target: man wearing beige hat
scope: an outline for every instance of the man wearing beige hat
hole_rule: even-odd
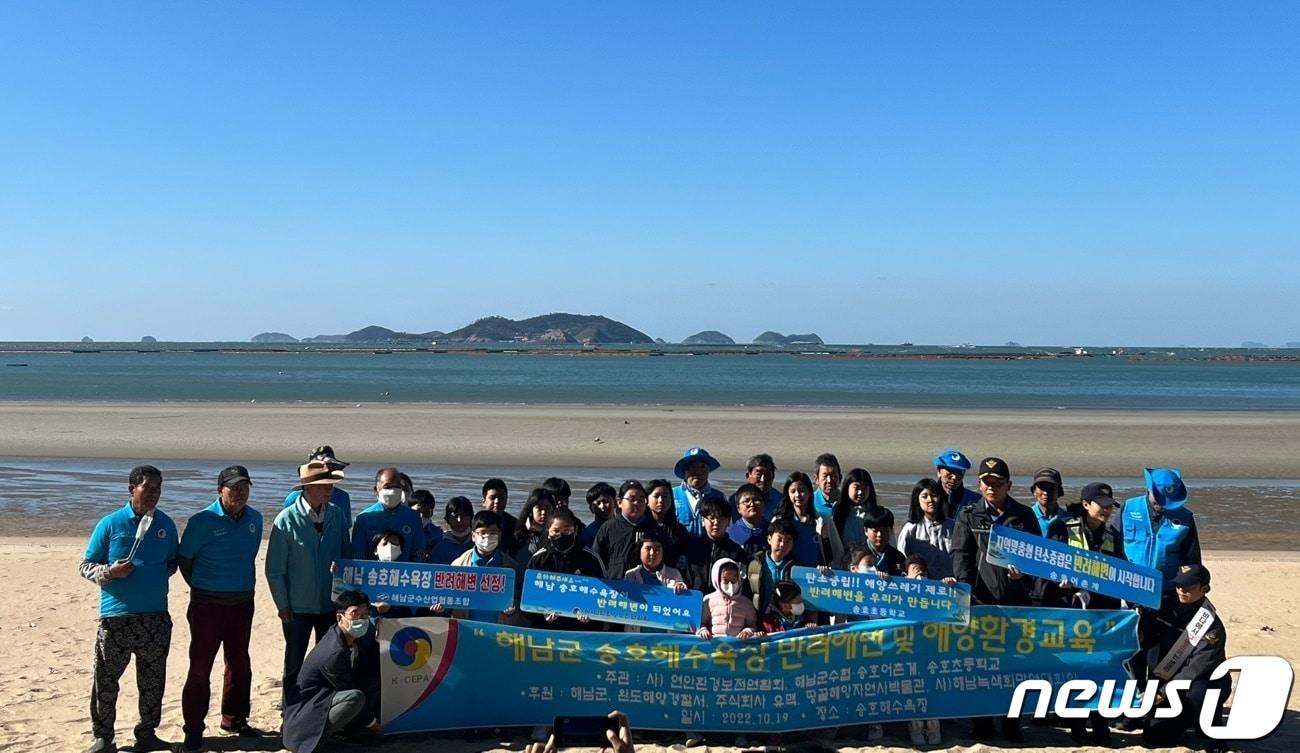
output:
[[[344,477],[343,471],[322,460],[313,460],[299,467],[301,498],[278,514],[272,526],[265,569],[268,585],[282,624],[285,641],[283,687],[286,694],[294,687],[312,635],[319,641],[335,622],[334,606],[331,599],[332,579],[331,568],[335,560],[347,557],[347,536],[348,522],[342,509],[329,503],[334,488]],[[286,706],[293,699],[282,698]]]

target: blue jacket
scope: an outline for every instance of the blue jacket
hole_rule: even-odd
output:
[[[328,614],[334,611],[331,597],[333,582],[330,567],[335,560],[347,557],[346,526],[342,509],[329,504],[323,505],[324,520],[319,531],[300,503],[281,510],[273,523],[265,566],[265,573],[270,591],[277,610],[289,609],[303,614]]]
[[[174,522],[162,510],[155,508],[151,527],[145,535],[132,560],[135,566],[130,575],[106,582],[101,587],[100,618],[127,615],[164,614],[168,612],[168,579],[175,570],[177,561],[178,539]],[[101,565],[110,565],[127,557],[134,545],[137,528],[141,518],[135,514],[129,503],[101,519],[94,529],[83,555],[83,561]]]
[[[680,484],[673,488],[675,510],[678,520],[694,538],[704,536],[701,520],[697,509],[692,509],[684,484]],[[700,498],[700,502],[711,498],[726,501],[725,495],[711,487]]]
[[[189,519],[180,543],[179,554],[182,574],[194,589],[218,593],[251,593],[255,586],[255,561],[262,542],[263,515],[258,511],[246,505],[238,522],[227,515],[219,499]]]
[[[352,554],[356,559],[371,560],[376,558],[371,546],[372,539],[385,531],[391,530],[400,533],[402,538],[401,562],[423,562],[427,551],[422,517],[406,504],[400,504],[388,510],[377,500],[358,515],[353,526],[351,541]]]
[[[1065,507],[1058,505],[1057,511],[1055,515],[1048,516],[1043,513],[1040,506],[1036,500],[1028,505],[1035,515],[1039,523],[1040,530],[1043,536],[1047,537],[1047,533],[1052,524],[1058,520],[1063,523],[1071,518]]]
[[[1173,589],[1171,581],[1181,565],[1201,564],[1201,549],[1193,513],[1185,507],[1166,509],[1157,529],[1153,531],[1146,494],[1126,499],[1118,522],[1113,515],[1108,525],[1123,541],[1126,556],[1129,561],[1160,570],[1163,577],[1162,590],[1169,591]]]

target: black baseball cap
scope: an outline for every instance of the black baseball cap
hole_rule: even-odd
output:
[[[1206,586],[1210,585],[1211,573],[1205,566],[1199,564],[1179,566],[1178,574],[1172,579],[1173,585],[1186,587],[1198,585]]]
[[[1113,496],[1113,490],[1110,485],[1102,482],[1091,482],[1083,487],[1080,493],[1080,501],[1090,501],[1105,507],[1114,507],[1117,503]]]
[[[224,469],[219,473],[218,480],[218,488],[230,486],[233,486],[240,482],[245,482],[252,483],[248,470],[243,465],[233,465]]]
[[[1009,469],[1005,461],[1000,458],[994,457],[988,457],[981,461],[979,465],[978,478],[983,479],[987,477],[994,477],[1009,480],[1010,476]]]
[[[1036,470],[1030,487],[1042,485],[1050,485],[1054,487],[1058,496],[1063,496],[1064,492],[1062,477],[1060,473],[1057,469],[1049,467],[1046,467]]]
[[[331,446],[325,445],[316,448],[309,456],[307,461],[324,461],[331,469],[340,469],[348,467],[349,463],[339,460],[335,454],[334,450]]]

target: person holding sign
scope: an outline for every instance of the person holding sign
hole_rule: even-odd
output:
[[[1189,726],[1195,726],[1205,703],[1207,691],[1213,688],[1220,690],[1215,718],[1220,718],[1231,687],[1230,674],[1213,681],[1209,679],[1215,668],[1226,660],[1226,629],[1212,604],[1206,597],[1210,589],[1210,571],[1201,564],[1182,565],[1172,580],[1176,595],[1176,603],[1161,609],[1156,619],[1162,624],[1161,639],[1147,654],[1147,665],[1150,676],[1164,683],[1173,680],[1188,680],[1192,685],[1181,694],[1182,714],[1165,720],[1149,715],[1142,735],[1142,745],[1149,747],[1169,747],[1177,745]],[[1169,705],[1163,689],[1156,697],[1156,706]]]
[[[1009,493],[1012,486],[1009,468],[1001,458],[989,457],[980,462],[978,472],[982,501],[963,507],[958,511],[952,537],[953,565],[956,578],[972,586],[971,603],[1009,606],[1030,606],[1033,579],[1025,576],[1013,567],[1004,569],[987,561],[989,534],[994,523],[1039,536],[1041,532],[1037,519],[1031,510],[1011,497]],[[1019,719],[1002,719],[1003,737],[1012,742],[1024,742]],[[975,718],[973,735],[977,740],[985,739],[993,733],[992,718]]]
[[[472,525],[473,546],[450,564],[454,567],[484,567],[518,569],[515,560],[503,552],[500,546],[502,536],[501,518],[497,513],[490,510],[480,510],[473,516]],[[499,614],[489,610],[469,610],[466,617],[470,620],[493,623],[499,622],[502,615],[508,617],[516,613],[517,607],[511,606]],[[465,617],[463,610],[459,610],[456,616]]]
[[[768,525],[768,551],[750,561],[747,568],[747,581],[750,587],[753,603],[759,613],[766,613],[773,603],[775,583],[792,580],[792,569],[796,563],[792,555],[797,534],[794,524],[783,518],[777,518]]]
[[[729,559],[722,559],[714,564],[711,575],[715,591],[704,598],[701,616],[701,626],[697,632],[698,636],[706,640],[719,636],[748,638],[761,635],[758,613],[753,604],[742,596],[740,567],[738,563]]]
[[[1121,539],[1108,524],[1117,504],[1110,484],[1094,482],[1084,486],[1080,493],[1080,501],[1067,507],[1068,517],[1052,521],[1046,533],[1047,538],[1123,560],[1127,560]],[[1120,599],[1103,594],[1077,590],[1069,580],[1065,579],[1058,586],[1063,597],[1056,603],[1043,602],[1043,606],[1068,606],[1075,604],[1087,609],[1118,609],[1123,607]]]
[[[862,521],[870,512],[878,507],[878,499],[873,480],[869,472],[862,468],[852,468],[844,478],[836,502],[832,511],[832,519],[845,549],[865,544],[866,536]]]
[[[579,523],[576,517],[566,506],[553,511],[546,524],[547,540],[545,546],[534,553],[527,563],[526,569],[550,572],[582,575],[597,578],[605,577],[603,567],[598,557],[580,545],[577,532]],[[530,613],[528,616],[534,627],[561,630],[589,630],[589,618],[584,616],[576,618],[562,616],[553,612],[543,615]]]
[[[886,507],[878,507],[867,514],[863,521],[866,543],[876,555],[875,567],[878,571],[891,576],[904,576],[904,564],[906,557],[891,544],[894,522],[894,514]]]
[[[79,567],[80,576],[100,587],[99,623],[96,638],[90,715],[94,740],[87,753],[111,753],[117,750],[114,741],[119,680],[134,654],[140,718],[135,728],[135,751],[170,751],[171,744],[158,738],[156,730],[160,723],[172,626],[168,610],[168,579],[178,568],[178,538],[174,522],[157,507],[162,487],[162,472],[151,464],[132,468],[128,478],[129,502],[100,520],[93,530]]]

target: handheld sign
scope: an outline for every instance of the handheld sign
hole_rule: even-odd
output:
[[[830,575],[823,575],[815,568],[795,566],[792,570],[792,578],[800,586],[804,600],[813,609],[839,615],[874,618],[892,618],[920,622],[968,625],[970,609],[970,585],[962,583],[949,586],[938,580],[914,579],[892,576],[887,581],[875,573],[864,574],[834,570]]]
[[[586,576],[529,570],[525,574],[520,610],[541,614],[553,613],[570,617],[584,616],[594,620],[676,631],[698,630],[703,596],[699,591],[687,591],[678,595],[673,589],[660,585],[645,585],[628,581],[605,580]]]
[[[144,563],[136,563],[134,559],[137,552],[145,536],[152,526],[153,518],[152,511],[143,515],[138,523],[133,544],[126,559],[134,564],[139,565]]]
[[[339,560],[336,568],[345,587],[364,591],[372,601],[412,607],[428,607],[439,604],[448,609],[463,609],[501,611],[512,606],[514,599],[515,571],[508,568],[454,567],[417,563]]]
[[[1160,571],[1096,552],[995,524],[991,528],[986,561],[1000,567],[1012,565],[1025,574],[1058,582],[1066,577],[1077,588],[1158,609],[1161,601],[1162,577]]]

